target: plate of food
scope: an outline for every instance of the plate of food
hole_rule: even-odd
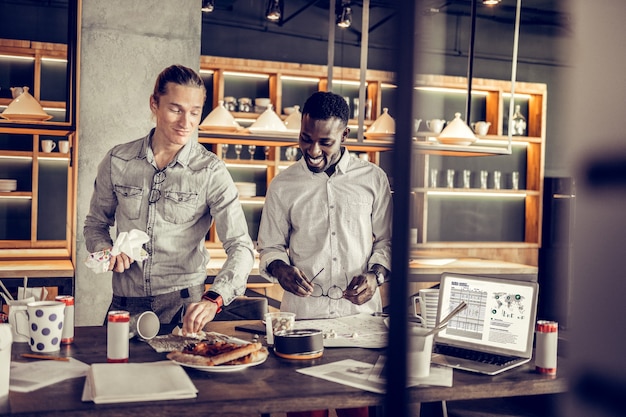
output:
[[[167,358],[182,366],[207,372],[233,372],[242,370],[252,366],[260,365],[266,360],[269,353],[267,349],[260,343],[256,342],[249,342],[239,339],[223,335],[216,334],[216,337],[208,337],[195,341],[187,343],[181,350],[173,350],[167,354]]]

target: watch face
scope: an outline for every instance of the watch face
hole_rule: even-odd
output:
[[[384,277],[382,273],[378,272],[376,272],[376,279],[379,286],[383,284],[384,282]]]

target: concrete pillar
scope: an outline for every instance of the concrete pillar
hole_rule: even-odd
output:
[[[125,0],[82,0],[82,20],[80,54],[79,122],[78,131],[78,179],[76,249],[77,256],[76,275],[76,326],[102,325],[111,297],[111,273],[95,274],[84,265],[87,253],[82,232],[85,217],[88,212],[97,166],[108,150],[114,145],[130,141],[145,135],[153,125],[149,108],[149,98],[157,75],[164,67],[178,63],[199,70],[201,31],[201,0],[172,1],[160,0],[129,1]]]

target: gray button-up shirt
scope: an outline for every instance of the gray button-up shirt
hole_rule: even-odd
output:
[[[226,304],[245,292],[245,286],[254,261],[253,245],[248,233],[247,224],[238,197],[238,192],[223,162],[192,138],[163,170],[158,171],[150,144],[151,133],[146,137],[112,148],[100,164],[88,215],[85,220],[84,235],[88,251],[93,252],[113,246],[109,228],[115,225],[118,233],[138,229],[146,232],[151,239],[143,246],[150,256],[143,263],[134,262],[129,270],[113,274],[113,291],[115,295],[132,297],[157,295],[179,290],[204,283],[209,256],[203,242],[214,219],[217,233],[228,257],[211,288],[220,294]]]
[[[272,262],[279,259],[302,270],[310,280],[324,268],[312,283],[320,286],[323,294],[344,290],[353,276],[367,272],[375,263],[391,270],[391,231],[392,203],[390,187],[385,172],[377,166],[351,155],[346,148],[331,177],[324,173],[312,173],[303,158],[275,177],[269,186],[263,210],[258,237],[258,250],[260,254],[260,271],[268,278],[267,266]],[[378,290],[373,298],[359,307],[345,299],[325,296],[317,297],[300,297],[285,291],[282,299],[281,310],[295,312],[298,319],[339,317],[364,312],[382,311],[381,299]]]

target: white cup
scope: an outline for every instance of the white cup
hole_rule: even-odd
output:
[[[0,398],[8,396],[9,392],[10,370],[11,358],[12,336],[11,326],[6,323],[1,323],[0,326]]]
[[[52,140],[42,140],[41,143],[42,151],[48,153],[52,152],[55,148],[56,147],[56,143]]]
[[[56,301],[35,301],[27,304],[26,311],[17,311],[16,314],[19,315],[25,314],[28,318],[29,332],[30,339],[29,344],[33,352],[55,352],[60,350],[64,318],[65,303]]]
[[[284,330],[293,330],[295,323],[295,313],[285,312],[273,312],[269,313],[266,313],[264,317],[266,326],[266,330],[267,344],[271,346],[274,344],[274,333]]]
[[[13,341],[22,343],[30,341],[29,325],[26,313],[28,303],[34,301],[33,296],[25,300],[11,300],[8,307],[9,309],[9,313],[8,318],[11,328]]]
[[[158,317],[153,311],[145,311],[143,313],[131,316],[129,323],[129,339],[137,335],[140,339],[147,340],[153,339],[158,333],[160,329],[160,322]]]
[[[409,242],[410,244],[414,244],[417,243],[418,235],[418,229],[416,228],[411,228],[409,231]]]
[[[58,151],[61,153],[69,153],[70,146],[69,145],[69,141],[65,140],[60,140],[58,143]]]
[[[463,170],[462,174],[463,176],[463,188],[467,189],[470,188],[471,184],[471,171],[469,170]]]
[[[429,130],[434,133],[438,133],[437,134],[441,132],[445,123],[445,120],[441,119],[429,119],[431,120],[426,120],[426,124]]]
[[[408,376],[414,378],[423,378],[429,376],[431,363],[433,340],[433,334],[427,336],[426,334],[431,330],[429,329],[418,326],[409,326],[409,346],[410,346],[408,354]]]
[[[497,170],[493,172],[493,188],[497,190],[501,189],[501,185],[502,185],[501,181],[501,177],[502,175],[500,171]]]
[[[436,322],[438,305],[439,295],[439,289],[428,288],[419,290],[418,295],[413,296],[414,317],[419,320],[423,327],[432,328],[435,326]]]

